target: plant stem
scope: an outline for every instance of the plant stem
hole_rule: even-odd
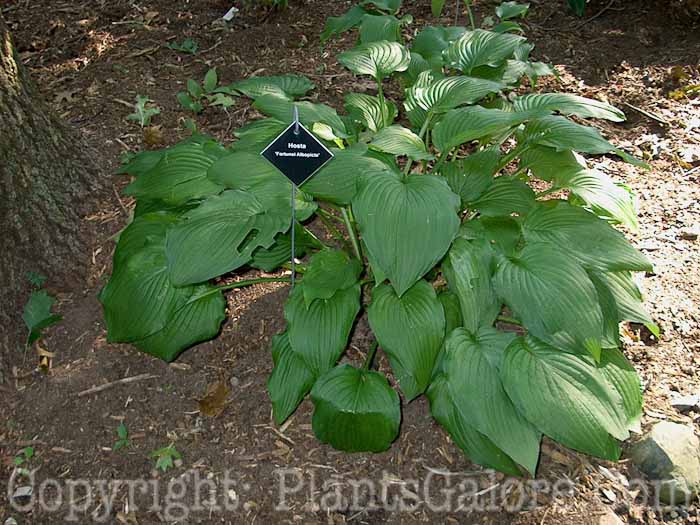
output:
[[[365,361],[363,365],[363,370],[369,370],[372,364],[373,359],[376,353],[376,351],[378,347],[378,341],[375,340],[372,345],[366,357]]]
[[[537,193],[536,194],[536,198],[538,198],[546,196],[561,190],[563,189],[556,186],[553,186],[541,192]]]
[[[525,144],[517,146],[503,157],[496,170],[496,173],[504,168],[512,161],[518,156],[530,149],[530,144]]]
[[[350,247],[346,239],[334,224],[329,221],[328,217],[338,218],[322,209],[318,207],[317,212],[319,217],[331,234],[336,240],[340,242],[347,247]]]
[[[352,222],[349,215],[347,207],[341,208],[341,210],[346,227],[350,237],[353,249],[358,260],[363,263],[359,244]]]
[[[521,322],[521,321],[518,320],[511,317],[498,315],[497,320],[498,321],[519,326],[523,326]]]
[[[447,158],[449,154],[449,152],[443,152],[438,160],[434,165],[432,170],[434,173],[438,172],[439,168],[440,168]]]
[[[291,282],[291,278],[287,277],[266,277],[240,281],[233,283],[225,285],[217,286],[216,289],[223,291],[239,288],[252,285],[261,283],[276,282]]]
[[[472,30],[476,30],[475,22],[471,8],[471,0],[464,0],[465,5],[466,7]]]
[[[318,246],[320,248],[328,248],[315,234],[306,227],[303,227],[304,230],[306,234],[310,236]]]

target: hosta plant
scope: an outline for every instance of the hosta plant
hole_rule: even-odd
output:
[[[320,440],[345,451],[383,451],[399,434],[402,404],[426,394],[434,417],[474,462],[515,475],[535,472],[542,434],[582,452],[608,459],[619,458],[619,445],[639,423],[641,404],[639,379],[619,348],[618,323],[628,320],[658,330],[644,310],[632,273],[651,270],[650,262],[629,243],[614,223],[633,230],[637,225],[631,192],[588,164],[583,155],[608,154],[639,163],[582,121],[590,118],[621,122],[625,115],[607,103],[562,93],[525,94],[522,81],[551,73],[549,66],[528,59],[533,46],[518,34],[438,26],[424,27],[407,46],[388,23],[384,39],[380,30],[337,57],[353,73],[376,81],[375,93],[346,93],[343,114],[328,105],[296,100],[314,89],[303,76],[255,77],[230,85],[230,91],[254,99],[254,109],[267,116],[239,129],[230,148],[198,135],[164,151],[140,153],[122,169],[134,178],[125,192],[137,199],[133,222],[119,236],[111,279],[101,293],[110,341],[125,342],[170,361],[187,347],[217,335],[225,315],[225,290],[268,280],[289,280],[283,273],[240,281],[234,275],[251,267],[274,273],[289,260],[293,227],[301,273],[284,306],[286,329],[272,340],[273,371],[268,383],[275,421],[282,424],[309,394],[314,406],[313,429]],[[292,121],[295,104],[301,121],[332,149],[335,157],[296,192],[296,222],[291,226],[291,183],[259,154]],[[357,320],[365,312],[376,342],[365,349],[361,367],[354,351],[340,364]],[[316,217],[327,225],[329,236],[318,239],[306,227]],[[398,2],[362,2],[373,9],[398,9]],[[388,367],[376,370],[377,352],[384,354]]]

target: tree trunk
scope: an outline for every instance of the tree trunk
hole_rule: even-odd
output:
[[[96,201],[96,192],[101,186],[89,152],[78,137],[61,123],[33,86],[15,52],[7,26],[0,15],[0,301],[0,383],[9,376],[10,365],[20,353],[26,333],[21,316],[29,291],[26,275],[28,271],[40,272],[48,277],[51,289],[64,290],[83,282],[89,256],[86,237],[81,231],[87,203]]]

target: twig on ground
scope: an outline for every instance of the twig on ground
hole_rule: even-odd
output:
[[[612,7],[616,0],[610,0],[610,2],[596,14],[577,25],[572,28],[574,31],[579,29],[588,23],[598,18]]]
[[[647,117],[660,123],[669,127],[670,123],[668,121],[659,116],[649,112],[643,109],[633,105],[627,102],[623,102],[623,104],[632,109]]]
[[[146,380],[155,378],[158,376],[151,374],[141,374],[139,375],[125,378],[88,389],[78,393],[76,397],[82,397],[93,394],[98,393],[118,385],[130,384],[139,381]]]

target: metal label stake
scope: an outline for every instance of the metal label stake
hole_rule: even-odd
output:
[[[295,226],[296,204],[295,202],[296,198],[296,184],[292,182],[291,199],[291,287],[293,288],[295,284]],[[294,115],[294,134],[299,136],[299,119],[298,108],[295,104],[293,107]]]

